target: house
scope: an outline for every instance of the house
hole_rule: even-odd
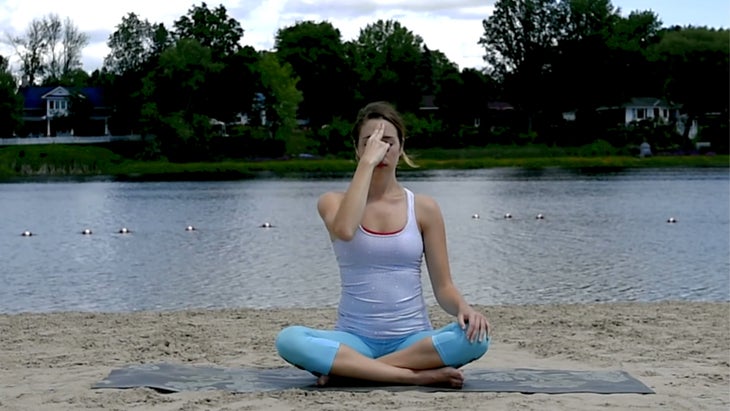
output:
[[[502,101],[488,101],[486,105],[487,110],[474,118],[474,127],[481,127],[482,119],[481,115],[485,115],[489,119],[490,127],[498,126],[510,123],[515,111],[515,107],[510,103]]]
[[[653,98],[633,98],[628,102],[622,105],[624,113],[624,121],[626,125],[630,124],[634,122],[649,120],[653,120],[662,124],[666,124],[677,119],[680,113],[680,106],[673,104],[661,99]]]
[[[267,125],[266,110],[266,96],[262,93],[258,92],[254,94],[252,107],[251,108],[252,113],[238,113],[236,116],[237,120],[229,124],[234,125],[250,125],[248,124],[257,125]]]
[[[24,126],[17,135],[24,136],[105,135],[109,135],[108,121],[111,114],[111,107],[106,103],[103,89],[96,87],[65,87],[61,86],[47,87],[22,87],[19,91],[24,101],[23,114]]]
[[[472,111],[473,119],[473,126],[477,128],[481,126],[482,119],[491,119],[491,123],[502,123],[509,115],[515,111],[515,108],[509,103],[501,101],[486,101],[486,107],[477,107]],[[434,112],[440,110],[439,106],[436,103],[436,97],[432,95],[426,95],[422,97],[419,107],[420,112]]]
[[[435,104],[436,99],[436,95],[424,95],[421,99],[419,106],[419,110],[422,111],[434,111],[439,110],[439,107]]]
[[[665,100],[651,97],[634,97],[620,106],[604,107],[599,107],[597,110],[601,116],[610,118],[612,122],[630,126],[634,124],[646,121],[651,121],[658,124],[675,124],[678,133],[682,134],[686,125],[686,117],[681,114],[681,105],[671,103]],[[697,134],[697,125],[694,121],[689,132],[689,138],[694,138]]]

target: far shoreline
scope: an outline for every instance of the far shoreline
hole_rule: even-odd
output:
[[[164,160],[141,160],[123,156],[107,148],[99,146],[56,146],[16,146],[0,147],[0,181],[6,182],[63,177],[133,181],[237,180],[273,177],[333,177],[346,176],[354,171],[356,164],[353,158],[318,157],[310,158],[257,159],[225,159],[218,161],[184,162],[172,162]],[[607,153],[582,153],[578,150],[543,147],[519,147],[501,146],[443,150],[412,150],[409,154],[419,167],[413,168],[401,165],[399,172],[403,174],[443,170],[468,170],[506,168],[529,169],[545,169],[552,168],[600,173],[636,169],[697,168],[730,168],[730,156],[726,154],[666,154],[643,158],[636,156],[618,155]]]

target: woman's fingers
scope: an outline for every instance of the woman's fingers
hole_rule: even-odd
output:
[[[474,314],[468,316],[468,322],[469,326],[467,330],[467,337],[470,342],[481,341],[488,337],[489,333],[489,325],[487,320],[485,316],[476,313],[472,313]]]
[[[368,152],[372,153],[371,155],[377,163],[381,162],[385,156],[387,152],[391,145],[382,140],[384,133],[385,126],[383,121],[382,123],[378,124],[374,132],[370,136],[365,144],[366,153]]]
[[[370,135],[366,144],[367,146],[367,143],[371,143],[375,141],[382,141],[382,139],[384,132],[384,125],[383,123],[379,123],[376,127],[372,134]]]

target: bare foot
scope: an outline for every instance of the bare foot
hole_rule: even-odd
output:
[[[323,375],[318,377],[315,385],[320,387],[331,386],[339,387],[352,386],[364,386],[370,384],[377,384],[376,382],[355,378],[351,378],[334,375]]]
[[[415,382],[416,385],[445,385],[454,388],[462,388],[464,383],[464,376],[461,370],[451,367],[445,367],[441,368],[415,371],[416,375]]]
[[[319,376],[316,382],[316,385],[320,387],[323,387],[328,385],[330,379],[329,375],[322,375],[320,376]]]
[[[434,385],[445,386],[453,388],[462,388],[464,383],[464,376],[461,370],[451,367],[444,367],[442,368],[423,370],[414,370],[412,376],[412,380],[406,384],[419,385]],[[315,384],[320,387],[331,386],[345,386],[350,385],[355,386],[359,386],[371,384],[379,384],[371,381],[355,379],[333,375],[320,375]]]

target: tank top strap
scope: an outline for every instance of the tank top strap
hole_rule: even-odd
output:
[[[413,192],[406,188],[404,188],[406,193],[407,203],[407,226],[410,225],[417,228],[418,227],[415,210],[415,196]]]

